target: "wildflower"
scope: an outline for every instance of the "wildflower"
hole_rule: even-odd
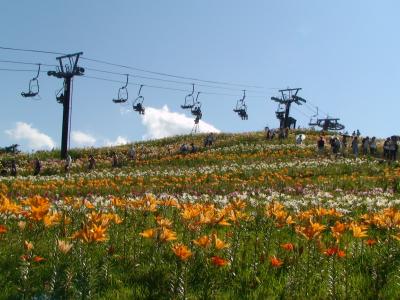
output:
[[[106,232],[107,228],[106,227],[98,226],[95,224],[94,224],[91,230],[92,236],[91,234],[91,239],[92,241],[96,241],[100,242],[105,241],[109,238],[106,237]]]
[[[18,226],[21,231],[24,230],[26,226],[26,222],[24,221],[19,221],[18,224]]]
[[[300,226],[297,226],[296,228],[296,232],[300,233],[302,235],[307,239],[310,240],[317,237],[326,227],[327,226],[317,223],[313,223],[311,219],[309,220],[311,226],[304,227]]]
[[[349,225],[351,226],[350,227],[353,232],[353,236],[356,238],[361,238],[369,236],[367,234],[366,228],[367,230],[367,226],[363,225],[358,225],[354,223],[353,223]]]
[[[331,247],[333,248],[329,248],[324,251],[324,254],[328,256],[332,256],[336,254],[338,249],[337,247]]]
[[[217,256],[213,256],[212,258],[211,256],[211,261],[213,265],[221,267],[227,265],[229,263],[228,260],[226,260],[222,258]]]
[[[19,258],[23,261],[28,261],[29,260],[29,256],[27,255],[23,255]]]
[[[41,262],[45,260],[43,257],[38,256],[34,256],[33,261],[36,262]]]
[[[162,228],[162,229],[161,233],[159,237],[161,241],[166,242],[164,241],[169,241],[176,240],[177,238],[176,233],[173,231],[167,228]]]
[[[59,223],[61,220],[61,214],[54,212],[55,213],[50,213],[46,215],[43,217],[43,221],[46,227],[49,227]]]
[[[171,227],[172,225],[172,221],[166,218],[164,218],[160,216],[159,216],[155,219],[157,219],[157,224],[161,226],[162,227]]]
[[[373,239],[369,239],[365,241],[365,244],[371,247],[377,243],[377,241]]]
[[[287,225],[291,225],[296,223],[293,219],[293,217],[289,215],[286,219],[286,223]]]
[[[153,229],[148,229],[139,234],[140,235],[145,238],[153,238],[155,235],[155,230]]]
[[[185,245],[181,244],[177,244],[173,246],[172,245],[172,249],[176,256],[180,258],[181,260],[185,261],[190,257],[192,256],[192,253]]]
[[[0,234],[3,234],[7,232],[7,229],[5,225],[0,225]]]
[[[278,268],[283,264],[283,261],[275,256],[271,256],[270,259],[270,263],[273,267]]]
[[[326,249],[323,253],[327,256],[333,256],[335,255],[340,258],[344,258],[346,256],[345,251],[342,250],[337,247],[333,247]]]
[[[340,258],[344,258],[346,255],[345,251],[339,249],[337,253],[337,256]]]
[[[218,238],[216,234],[214,234],[212,235],[215,243],[215,248],[219,250],[226,248],[229,248],[230,246],[230,244],[226,243],[225,242]]]
[[[332,235],[337,239],[335,240],[339,240],[341,236],[344,232],[346,228],[346,226],[345,224],[338,221],[336,221],[335,225],[331,227]]]
[[[31,251],[34,247],[32,242],[25,241],[24,244],[25,249],[29,251]]]
[[[293,251],[294,249],[294,245],[291,243],[283,243],[285,244],[281,244],[281,248],[282,248],[287,251]]]
[[[79,238],[88,243],[95,242],[102,242],[107,240],[106,232],[107,228],[100,225],[93,224],[93,227],[89,228],[87,225],[83,225],[83,228],[79,231],[74,233],[71,238],[75,239]]]
[[[210,246],[211,242],[211,240],[209,236],[205,235],[206,236],[202,236],[197,239],[198,240],[193,240],[193,243],[201,247],[206,248]]]
[[[58,240],[57,242],[58,246],[58,248],[61,252],[65,254],[68,253],[71,249],[73,245],[62,240]]]

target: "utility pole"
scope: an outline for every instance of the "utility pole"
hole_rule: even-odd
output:
[[[57,101],[63,105],[62,137],[61,142],[61,158],[66,158],[68,149],[69,125],[69,119],[71,96],[71,85],[72,79],[75,75],[80,76],[84,74],[84,68],[82,68],[77,65],[79,58],[84,52],[78,52],[80,53],[71,54],[55,58],[59,61],[60,66],[56,68],[56,71],[49,71],[47,76],[53,76],[60,79],[64,79],[64,88],[63,92],[57,97]]]
[[[301,102],[305,103],[307,101],[297,95],[301,88],[286,88],[288,89],[279,90],[282,96],[281,98],[275,97],[271,97],[271,100],[277,102],[281,105],[284,105],[284,111],[278,109],[276,112],[276,116],[280,121],[280,129],[289,128],[292,126],[296,127],[296,119],[290,117],[290,108],[292,103],[295,103],[301,106]]]

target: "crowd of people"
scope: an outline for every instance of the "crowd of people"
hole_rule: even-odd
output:
[[[376,137],[368,137],[361,138],[359,131],[357,129],[357,133],[353,131],[353,135],[351,136],[343,134],[341,139],[337,136],[330,137],[326,142],[322,135],[317,142],[317,146],[319,153],[324,153],[325,149],[326,143],[329,143],[332,154],[336,156],[341,154],[345,155],[348,151],[348,146],[350,146],[351,152],[355,157],[359,156],[361,149],[361,154],[365,156],[368,155],[379,157],[379,155]],[[399,140],[397,136],[393,136],[386,139],[383,145],[383,151],[382,155],[384,159],[391,161],[397,161],[398,145],[398,140]]]
[[[198,152],[198,148],[193,142],[189,144],[185,143],[180,146],[178,153],[181,154],[186,154]],[[16,160],[12,159],[10,166],[10,173],[4,167],[0,172],[0,176],[6,176],[9,174],[12,176],[17,176],[17,167]],[[42,170],[42,164],[39,158],[35,158],[33,162],[33,175],[36,176],[40,175]],[[121,166],[121,161],[116,152],[112,152],[110,158],[112,168],[117,168]],[[64,163],[64,171],[67,175],[71,170],[73,161],[71,155],[67,154]],[[90,154],[87,161],[87,169],[90,171],[95,169],[96,165],[96,160],[92,153]],[[204,142],[204,147],[211,147],[215,141],[215,137],[212,132],[205,137]],[[127,151],[127,156],[130,161],[135,161],[137,157],[135,147],[133,146]]]
[[[327,152],[327,145],[330,145],[330,151],[335,157],[342,156],[352,153],[354,157],[358,157],[360,153],[365,156],[368,155],[378,157],[381,155],[378,150],[376,137],[368,137],[361,138],[360,130],[356,130],[351,136],[347,134],[342,134],[341,137],[337,136],[333,136],[326,139],[321,135],[317,142],[318,153],[323,154]],[[387,137],[382,146],[383,149],[382,158],[391,161],[396,161],[398,153],[398,142],[400,139],[398,136]],[[266,127],[265,131],[267,140],[272,140],[277,136],[281,139],[287,138],[289,134],[289,129],[272,130]],[[179,148],[178,153],[183,155],[197,152],[199,149],[193,142],[189,144],[184,142]],[[121,162],[116,152],[111,152],[111,167],[116,168],[121,167]],[[37,157],[33,163],[33,175],[40,175],[42,168],[42,163]],[[215,141],[215,136],[211,133],[204,138],[204,148],[211,147]],[[65,160],[64,170],[67,175],[70,171],[72,166],[72,157],[68,154]],[[91,153],[88,158],[87,165],[88,170],[94,170],[96,166],[96,159]],[[133,145],[127,152],[128,160],[135,161],[137,157],[135,148]],[[10,169],[9,174],[12,176],[17,176],[17,164],[14,158],[10,164]],[[298,134],[295,139],[296,144],[302,144],[306,137],[304,134]],[[8,175],[8,171],[3,168],[0,175],[4,176]]]

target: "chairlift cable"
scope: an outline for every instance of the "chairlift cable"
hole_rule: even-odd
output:
[[[236,86],[244,87],[261,88],[259,89],[265,88],[261,86],[249,85],[220,81],[206,80],[197,78],[181,76],[162,72],[157,72],[135,67],[125,65],[117,64],[101,60],[88,58],[86,57],[81,57],[81,59],[82,59],[95,62],[113,66],[123,68],[139,71],[152,74],[163,76],[176,78],[188,80],[192,81],[196,81],[223,85]]]
[[[51,64],[38,63],[26,62],[19,61],[7,60],[0,60],[0,63],[9,63],[13,64],[30,65],[39,65],[39,64],[43,66],[53,67],[57,67],[57,65]]]
[[[152,88],[168,90],[183,92],[187,93],[191,91],[189,91],[184,89],[168,87],[165,87],[154,85],[145,84],[144,86]],[[116,80],[104,78],[93,76],[86,75],[82,75],[82,77],[87,78],[105,81],[119,83],[125,83],[119,80]],[[202,94],[209,95],[228,96],[233,97],[237,97],[237,95],[231,94],[220,93],[208,92],[201,92]],[[132,85],[139,86],[143,84],[130,82],[129,85]],[[253,98],[266,98],[263,96],[250,96]]]
[[[30,49],[16,48],[8,47],[4,47],[0,46],[0,49],[5,50],[15,51],[28,52],[41,53],[45,54],[60,55],[67,55],[64,53],[49,51],[42,50]]]
[[[37,72],[37,68],[36,70],[32,69],[16,69],[4,68],[0,68],[0,71],[18,72]],[[47,73],[47,71],[43,70],[41,70],[40,73]]]
[[[180,81],[175,80],[171,80],[159,78],[145,76],[133,74],[129,74],[130,76],[143,79],[159,81],[186,85],[191,85],[194,83],[190,82]],[[196,86],[203,87],[213,88],[218,89],[222,89],[234,91],[242,91],[242,89],[225,87],[208,85],[202,84],[196,84]],[[86,70],[91,71],[109,74],[118,75],[126,75],[126,73],[115,72],[111,71],[104,70],[91,68],[85,68]],[[248,92],[255,93],[262,93],[258,91],[247,90]]]
[[[304,116],[309,119],[311,117],[305,113],[301,110],[295,106],[293,106],[294,109],[299,112]]]
[[[130,69],[157,75],[170,77],[188,80],[192,81],[196,81],[216,84],[220,85],[224,85],[242,87],[250,87],[260,89],[269,89],[274,90],[278,88],[266,88],[262,86],[241,84],[223,81],[208,80],[190,77],[175,75],[169,73],[152,71],[136,67],[129,66],[125,65],[112,63],[107,61],[89,58],[85,57],[81,57],[81,59],[94,62],[105,64],[117,67]],[[48,54],[61,55],[67,55],[64,53],[51,51],[32,49],[17,48],[0,46],[0,49],[5,50],[28,52]],[[53,65],[41,64],[47,66],[55,66]],[[214,87],[217,88],[222,88],[220,87]],[[118,73],[121,74],[123,73]]]

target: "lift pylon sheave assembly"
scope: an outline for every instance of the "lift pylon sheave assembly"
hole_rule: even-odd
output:
[[[129,82],[129,74],[126,74],[126,81],[125,85],[118,89],[118,95],[117,99],[116,99],[111,100],[115,103],[124,103],[128,100],[129,94],[128,96],[128,91],[127,87]]]
[[[235,112],[240,116],[242,120],[247,120],[248,118],[247,110],[247,106],[245,103],[246,94],[246,90],[243,90],[243,96],[241,100],[240,98],[237,102],[236,107],[232,110]]]
[[[69,127],[69,119],[71,96],[71,88],[72,78],[75,76],[80,76],[84,74],[84,68],[78,66],[79,59],[83,52],[61,56],[56,58],[59,63],[59,67],[56,68],[56,71],[49,71],[47,76],[53,76],[60,79],[64,79],[63,92],[60,91],[57,97],[57,102],[63,104],[63,117],[62,128],[61,151],[61,158],[66,158],[68,149]]]
[[[338,122],[341,119],[337,118],[332,118],[328,117],[326,118],[318,119],[314,122],[311,122],[310,120],[309,126],[317,126],[321,128],[322,128],[323,131],[339,131],[344,129],[345,127],[344,125]]]
[[[140,114],[144,115],[145,111],[145,109],[143,105],[144,98],[141,94],[141,91],[144,85],[140,85],[137,98],[135,99],[132,105],[133,110],[139,112],[139,114]]]
[[[39,93],[39,83],[38,78],[40,74],[41,64],[38,64],[38,68],[37,75],[29,81],[29,88],[28,92],[22,92],[21,95],[26,98],[32,98],[38,95]]]
[[[278,118],[280,122],[280,129],[289,128],[295,128],[297,120],[290,116],[290,108],[292,103],[299,105],[306,102],[305,99],[298,96],[297,95],[301,88],[287,88],[289,89],[278,90],[281,94],[282,98],[275,97],[271,97],[271,100],[279,103],[278,109],[276,113],[277,120]]]
[[[181,105],[181,108],[184,109],[192,109],[194,105],[195,101],[194,96],[194,90],[195,92],[194,84],[192,84],[192,92],[185,97],[185,100],[183,105]]]

